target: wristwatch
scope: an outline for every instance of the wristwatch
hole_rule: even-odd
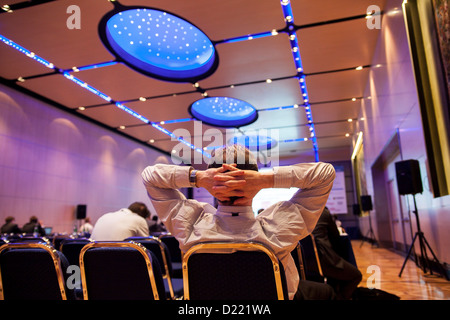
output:
[[[197,187],[196,184],[196,174],[198,170],[194,169],[192,171],[191,169],[189,176],[189,180],[191,187]]]

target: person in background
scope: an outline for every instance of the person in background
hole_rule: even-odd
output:
[[[115,212],[106,213],[99,218],[95,224],[91,235],[91,239],[99,241],[121,241],[129,237],[149,237],[149,231],[148,224],[146,220],[149,217],[150,213],[146,205],[141,202],[134,202],[127,208],[123,208]]]
[[[41,224],[36,216],[31,216],[29,222],[25,224],[22,228],[22,232],[28,234],[32,234],[36,236],[45,236],[45,232],[41,225]]]
[[[86,234],[91,234],[93,229],[93,224],[92,226],[91,221],[89,217],[86,217],[84,220],[83,226],[82,224],[80,227],[79,232]]]
[[[335,290],[338,299],[346,300],[351,299],[353,293],[362,279],[362,274],[354,265],[346,261],[343,257],[342,250],[342,242],[340,238],[340,234],[336,224],[328,208],[325,207],[312,233],[315,239],[323,274],[327,279],[327,283],[331,285]]]
[[[275,167],[271,172],[259,172],[255,157],[248,149],[241,145],[230,145],[214,151],[215,162],[211,163],[207,170],[195,170],[189,166],[159,164],[145,168],[142,175],[147,192],[159,217],[166,227],[179,241],[181,251],[185,252],[193,245],[207,241],[255,241],[268,246],[280,260],[285,270],[289,299],[301,300],[310,299],[334,299],[334,291],[327,284],[299,281],[299,275],[291,253],[300,239],[308,235],[315,225],[324,207],[333,184],[335,173],[333,166],[325,163],[304,163],[283,167]],[[284,188],[297,187],[301,189],[289,200],[280,202],[267,208],[255,217],[252,208],[252,199],[262,188]],[[188,199],[177,189],[186,187],[203,187],[219,201],[217,209],[210,204]]]
[[[21,230],[15,222],[14,224],[15,218],[11,216],[9,216],[5,218],[5,224],[1,227],[0,232],[2,234],[17,234],[22,232]]]
[[[158,233],[167,232],[167,230],[164,226],[164,224],[158,221],[158,216],[154,215],[152,218],[147,220],[148,222],[149,230],[150,234]]]

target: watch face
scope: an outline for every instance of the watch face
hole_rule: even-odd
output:
[[[194,187],[197,185],[195,185],[196,183],[196,174],[197,170],[192,170],[190,174],[189,179],[190,184]]]

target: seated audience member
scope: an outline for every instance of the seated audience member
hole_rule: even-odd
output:
[[[11,216],[9,216],[5,218],[5,224],[1,227],[0,232],[2,234],[17,234],[22,232],[21,230],[16,223],[14,223],[15,218]]]
[[[89,217],[86,217],[84,220],[84,222],[82,226],[81,224],[79,231],[86,234],[91,234],[93,229],[93,225],[90,223],[91,221]]]
[[[124,208],[114,212],[104,214],[99,218],[95,224],[91,235],[91,239],[99,241],[121,241],[129,237],[149,237],[149,228],[146,219],[149,217],[150,213],[146,205],[140,202],[133,202],[128,208]]]
[[[149,231],[150,233],[154,233],[167,232],[167,230],[164,226],[164,224],[159,222],[158,220],[158,216],[154,215],[151,219],[148,220]]]
[[[28,234],[33,234],[36,232],[38,236],[45,236],[45,231],[42,227],[36,216],[31,216],[29,222],[25,224],[22,228],[22,232]]]
[[[362,273],[352,264],[343,259],[341,253],[343,249],[341,246],[340,234],[335,222],[327,207],[325,207],[312,233],[315,239],[323,274],[327,279],[327,283],[331,285],[334,288],[337,295],[337,299],[351,299],[353,293],[362,279]]]
[[[299,281],[299,275],[291,254],[300,239],[308,235],[315,225],[325,205],[336,174],[332,165],[323,163],[304,163],[283,167],[276,167],[270,172],[259,172],[256,160],[249,150],[239,145],[231,145],[214,151],[213,157],[215,161],[210,164],[207,170],[194,170],[192,167],[162,164],[147,167],[142,173],[143,181],[156,212],[165,226],[179,241],[181,251],[186,252],[192,245],[208,241],[253,241],[261,243],[271,248],[281,262],[285,271],[288,289],[289,299],[334,299],[334,292],[331,287],[325,284]],[[282,188],[299,187],[299,191],[289,201],[282,201],[265,209],[255,217],[252,208],[252,199],[262,188]],[[217,209],[210,204],[187,199],[178,189],[186,187],[203,187],[219,201]]]

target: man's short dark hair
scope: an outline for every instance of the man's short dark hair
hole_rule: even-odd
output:
[[[33,223],[37,223],[38,222],[38,218],[35,216],[31,216],[30,218],[30,222]]]
[[[144,203],[140,202],[134,202],[127,208],[131,211],[135,213],[144,218],[148,218],[150,215],[150,213],[147,207]]]

